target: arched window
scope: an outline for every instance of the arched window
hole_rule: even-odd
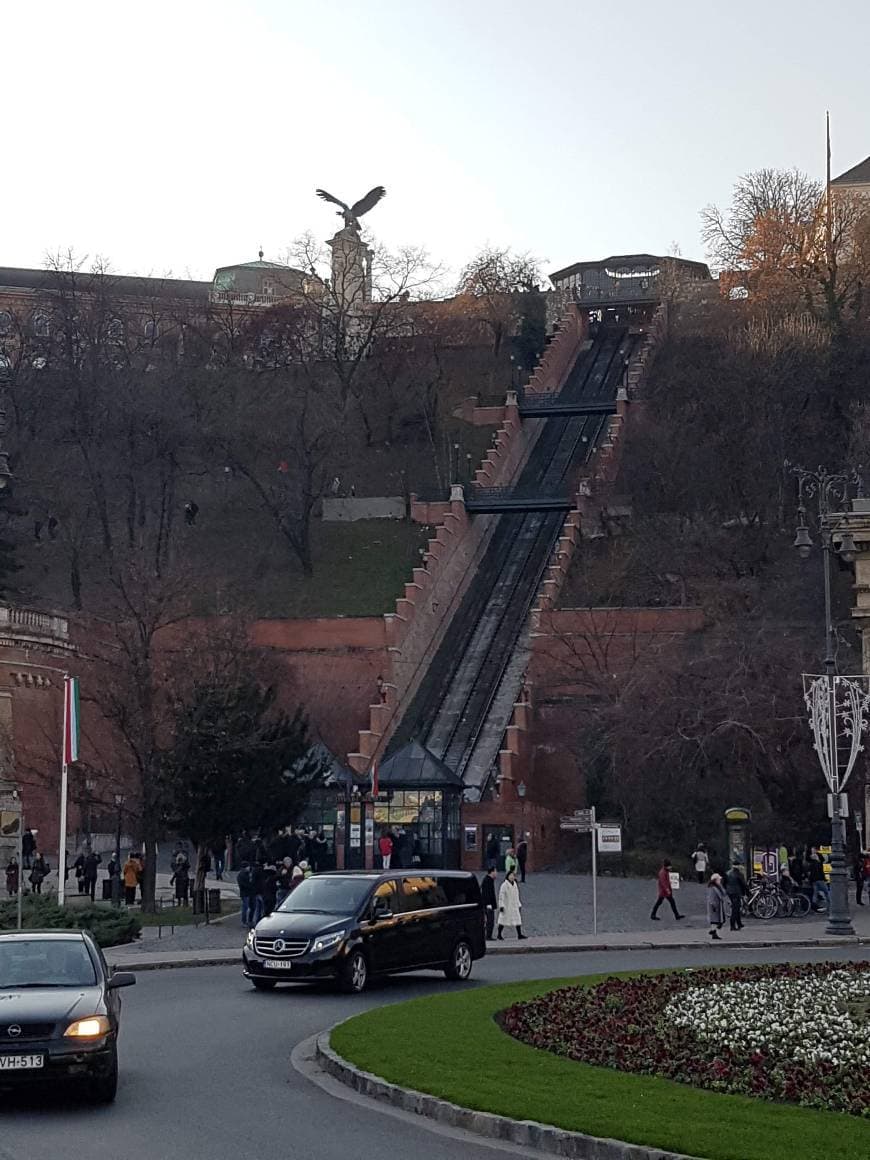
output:
[[[109,324],[107,330],[107,338],[109,342],[119,344],[123,342],[124,336],[124,326],[120,319],[113,319]]]
[[[4,336],[11,333],[13,325],[13,319],[11,313],[5,310],[0,312],[0,336]]]
[[[144,329],[144,337],[146,341],[153,343],[159,338],[159,326],[155,319],[150,319],[146,321]]]
[[[33,334],[37,337],[45,338],[50,336],[50,319],[48,315],[42,312],[38,312],[32,316],[32,324]]]

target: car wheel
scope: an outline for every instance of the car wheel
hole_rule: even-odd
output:
[[[264,979],[255,977],[251,979],[251,981],[255,989],[262,991],[271,991],[276,985],[277,980],[271,979]]]
[[[102,1074],[93,1077],[90,1082],[90,1092],[93,1102],[103,1104],[112,1103],[116,1097],[118,1082],[118,1067],[117,1050],[114,1048],[108,1071]]]
[[[472,969],[473,959],[472,951],[469,943],[463,939],[454,946],[450,960],[445,969],[445,974],[448,979],[455,981],[465,981],[470,977]]]
[[[347,993],[358,994],[365,990],[368,980],[369,971],[366,956],[362,950],[356,949],[351,952],[344,963],[339,981],[342,990]]]

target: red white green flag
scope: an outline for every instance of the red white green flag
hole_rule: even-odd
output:
[[[69,765],[79,759],[80,717],[79,700],[79,679],[72,677],[66,677],[64,684],[64,723],[63,760],[65,765]]]

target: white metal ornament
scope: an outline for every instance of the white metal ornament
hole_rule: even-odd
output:
[[[814,737],[814,745],[827,783],[832,794],[840,793],[845,787],[853,770],[859,753],[864,749],[863,736],[870,724],[870,678],[863,676],[840,676],[803,674],[804,696]]]

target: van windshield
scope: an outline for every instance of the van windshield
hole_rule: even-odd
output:
[[[283,913],[296,912],[311,912],[341,915],[355,913],[370,892],[373,883],[373,879],[342,877],[314,877],[303,880],[281,904],[277,910]]]

